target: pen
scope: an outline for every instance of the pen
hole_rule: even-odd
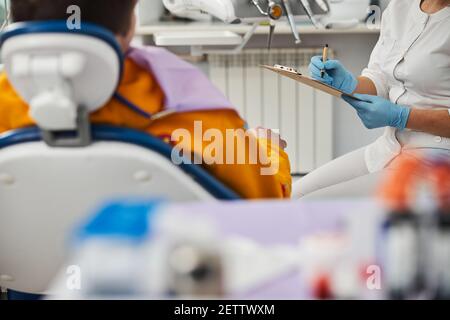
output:
[[[322,60],[324,64],[328,59],[328,48],[329,48],[328,44],[326,44],[323,50],[323,53]],[[322,69],[321,72],[321,77],[322,79],[325,75],[325,69]]]

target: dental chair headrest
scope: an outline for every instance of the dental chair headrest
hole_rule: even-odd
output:
[[[114,93],[120,81],[123,62],[123,57],[121,49],[112,33],[105,29],[89,23],[83,23],[80,30],[69,30],[64,20],[45,22],[17,23],[10,26],[0,37],[1,53],[8,79],[21,97],[29,104],[31,116],[42,130],[54,131],[73,130],[77,128],[77,118],[79,107],[90,113],[95,111],[104,105]]]

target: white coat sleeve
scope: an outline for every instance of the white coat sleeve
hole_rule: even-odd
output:
[[[389,28],[388,24],[389,25],[391,18],[389,7],[385,10],[383,15],[381,29],[380,37],[371,55],[370,60],[368,67],[363,70],[362,76],[369,78],[373,82],[375,86],[377,91],[377,95],[386,99],[390,98],[389,97],[389,84],[386,75],[382,69],[383,59],[383,51],[385,48],[384,44],[385,40],[385,28]]]

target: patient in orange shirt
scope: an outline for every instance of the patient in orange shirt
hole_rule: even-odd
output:
[[[162,139],[185,151],[186,150],[200,157],[205,168],[213,175],[244,198],[252,199],[263,198],[289,198],[291,191],[291,181],[289,160],[280,143],[276,143],[265,134],[259,135],[257,130],[250,134],[234,136],[230,147],[230,139],[225,139],[220,143],[224,153],[231,151],[233,159],[239,153],[246,161],[224,162],[215,162],[208,158],[211,153],[217,160],[217,152],[204,153],[210,148],[211,141],[205,141],[204,136],[195,135],[196,126],[200,123],[204,132],[211,128],[227,137],[227,130],[244,130],[246,125],[237,112],[231,108],[214,106],[202,108],[194,108],[165,113],[166,109],[165,100],[170,93],[160,85],[154,73],[141,65],[128,55],[124,63],[124,71],[117,93],[142,111],[138,112],[119,99],[113,98],[90,117],[93,123],[116,125],[140,130]],[[124,52],[129,52],[131,41],[134,35],[136,21],[134,10],[137,0],[93,0],[12,0],[11,5],[12,18],[14,22],[27,21],[64,20],[68,18],[67,9],[70,5],[78,5],[81,9],[83,22],[90,22],[106,28],[113,32]],[[0,77],[0,133],[15,129],[33,126],[34,122],[29,113],[29,107],[17,94],[4,73]],[[258,144],[259,149],[264,151],[269,162],[251,162],[255,151],[250,147],[253,143]],[[173,134],[181,129],[193,134],[190,141],[183,139],[174,142]],[[268,174],[263,171],[269,167],[277,169]],[[162,114],[160,117],[146,117],[145,114],[154,115]],[[198,92],[199,97],[203,94]],[[228,157],[224,154],[223,159]]]

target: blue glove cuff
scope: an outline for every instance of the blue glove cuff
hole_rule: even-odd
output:
[[[349,94],[353,94],[357,88],[358,82],[357,78],[351,73],[348,73],[347,75],[346,84],[342,90],[346,93]]]
[[[410,117],[411,109],[407,107],[403,106],[399,106],[399,111],[396,118],[391,125],[391,127],[397,128],[401,130],[404,130],[406,127]]]

